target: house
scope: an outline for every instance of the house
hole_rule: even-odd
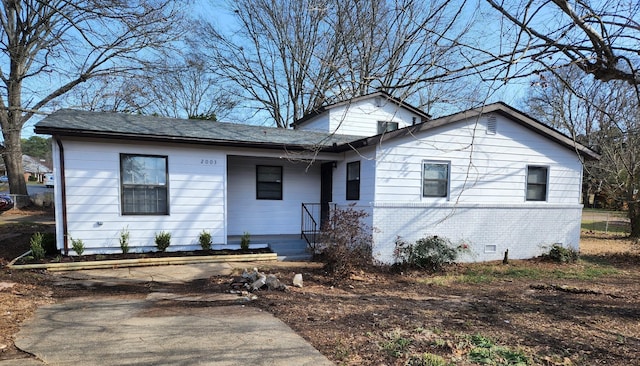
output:
[[[24,173],[24,177],[25,181],[33,180],[38,182],[42,182],[44,176],[47,172],[51,172],[51,168],[46,165],[44,159],[38,159],[25,154],[22,154],[22,162]],[[5,177],[8,173],[4,161],[4,159],[0,156],[0,171]]]
[[[529,258],[543,253],[545,247],[557,243],[578,249],[580,232],[582,160],[599,158],[597,153],[506,104],[497,103],[435,119],[381,91],[325,107],[293,124],[294,129],[280,129],[248,125],[111,113],[59,110],[35,125],[36,133],[52,135],[56,197],[57,247],[68,253],[69,237],[83,239],[87,252],[120,252],[118,237],[122,230],[130,231],[130,246],[135,250],[152,250],[155,233],[168,230],[172,236],[171,251],[198,248],[198,233],[209,230],[215,244],[226,244],[246,232],[270,242],[284,235],[300,236],[305,231],[314,232],[329,213],[330,203],[337,205],[352,204],[368,212],[373,238],[375,259],[388,263],[393,261],[394,244],[398,236],[409,242],[433,234],[470,245],[473,261],[496,260],[508,249],[510,258]]]

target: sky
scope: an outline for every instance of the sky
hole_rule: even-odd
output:
[[[518,81],[511,81],[507,84],[495,83],[491,86],[487,86],[484,90],[483,98],[488,102],[502,101],[517,108],[521,107],[523,100],[526,96],[529,83],[527,79]],[[211,21],[229,31],[233,29],[235,22],[231,13],[218,1],[196,1],[192,3],[189,11]],[[42,117],[37,116],[29,121],[24,127],[22,131],[23,138],[27,138],[33,134],[33,127]],[[497,46],[500,41],[498,37],[494,37],[481,35],[485,47]],[[246,121],[247,111],[239,111],[234,115],[230,115],[230,121]],[[488,35],[497,33],[496,23],[488,23],[483,26],[483,31]],[[264,121],[269,119],[267,117],[258,115],[255,119]],[[469,84],[478,83],[479,81],[469,80]],[[454,112],[452,111],[445,111],[440,114]],[[477,16],[477,14],[469,14],[469,16]],[[56,82],[52,80],[48,82]]]

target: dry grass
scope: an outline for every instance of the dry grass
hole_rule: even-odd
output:
[[[597,255],[623,253],[633,253],[640,254],[640,245],[639,243],[622,236],[608,235],[601,234],[601,235],[588,234],[584,233],[580,242],[580,252],[584,255]]]

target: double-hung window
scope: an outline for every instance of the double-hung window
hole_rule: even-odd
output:
[[[258,165],[256,168],[256,199],[273,200],[282,200],[282,180],[283,170],[282,166],[268,166]]]
[[[347,164],[347,171],[346,194],[346,200],[360,200],[360,161],[355,161]]]
[[[527,172],[526,201],[547,201],[548,172],[548,167],[538,166],[527,166]]]
[[[425,197],[448,197],[449,181],[449,170],[450,165],[449,162],[437,162],[425,161],[423,164],[423,173],[422,196]]]
[[[168,190],[167,185],[168,169],[167,156],[120,154],[121,176],[121,207],[123,215],[168,215]]]

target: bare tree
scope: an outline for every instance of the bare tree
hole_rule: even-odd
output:
[[[378,1],[328,0],[313,3],[294,0],[240,0],[228,3],[240,27],[235,32],[223,31],[206,21],[202,26],[206,48],[211,50],[210,59],[218,68],[222,76],[246,92],[245,97],[259,111],[266,111],[279,127],[287,127],[290,122],[327,103],[359,96],[381,88],[400,98],[412,95],[427,84],[416,82],[426,75],[443,73],[458,62],[451,51],[459,47],[459,39],[466,31],[459,6],[454,12],[448,7],[450,0],[426,2],[415,0]],[[452,27],[459,20],[464,26]]]
[[[0,123],[4,139],[4,157],[9,177],[11,194],[27,194],[21,160],[20,133],[24,124],[59,98],[83,83],[100,76],[114,75],[143,70],[150,65],[143,60],[153,55],[153,50],[167,47],[177,37],[176,26],[181,23],[174,2],[167,0],[139,0],[131,1],[101,0],[22,0],[2,1],[0,9],[0,74],[2,81],[2,96],[0,100]]]
[[[80,104],[84,109],[153,115],[159,115],[177,118],[204,119],[213,121],[223,119],[234,109],[238,102],[237,92],[228,86],[224,88],[198,55],[192,52],[183,58],[177,53],[170,59],[158,60],[153,69],[127,78],[109,76],[97,78],[94,87],[80,90],[72,94],[69,99]]]
[[[640,84],[638,44],[640,40],[640,3],[633,1],[605,0],[601,1],[579,0],[575,1],[561,0],[522,0],[518,1],[486,0],[488,4],[502,15],[506,28],[511,25],[512,32],[507,32],[506,43],[502,53],[488,59],[491,64],[503,66],[502,78],[525,77],[544,71],[561,69],[569,65],[573,65],[600,81],[621,80],[633,85]]]
[[[118,75],[103,75],[94,77],[91,84],[84,88],[75,88],[65,95],[64,100],[64,104],[91,111],[99,111],[129,113],[141,113],[151,102],[151,94],[148,87],[143,86],[148,79],[143,75],[131,75],[125,78]]]
[[[210,60],[221,72],[220,76],[246,92],[246,97],[258,104],[258,110],[267,111],[278,127],[285,127],[294,115],[300,115],[303,111],[320,105],[325,91],[328,87],[323,81],[329,79],[335,55],[340,51],[331,48],[331,36],[321,29],[324,10],[311,8],[303,1],[291,0],[276,1],[266,0],[241,0],[228,5],[233,9],[240,26],[239,34],[234,37],[220,31],[213,25],[203,21],[199,27],[202,31],[205,48],[211,51]]]
[[[530,109],[546,123],[569,133],[579,142],[597,147],[602,156],[601,162],[586,162],[584,181],[588,193],[603,193],[614,207],[626,209],[631,223],[631,237],[640,239],[640,197],[638,193],[640,186],[640,112],[635,87],[626,81],[618,80],[605,83],[589,78],[584,78],[582,69],[572,68],[542,74],[539,82],[533,84],[529,101]]]
[[[176,118],[183,117],[193,119],[218,120],[227,116],[230,111],[238,104],[237,92],[230,88],[223,89],[220,81],[207,67],[205,63],[199,55],[192,53],[187,55],[184,59],[177,62],[167,62],[157,72],[147,77],[149,90],[151,94],[150,105],[140,111],[147,114],[155,113]]]

